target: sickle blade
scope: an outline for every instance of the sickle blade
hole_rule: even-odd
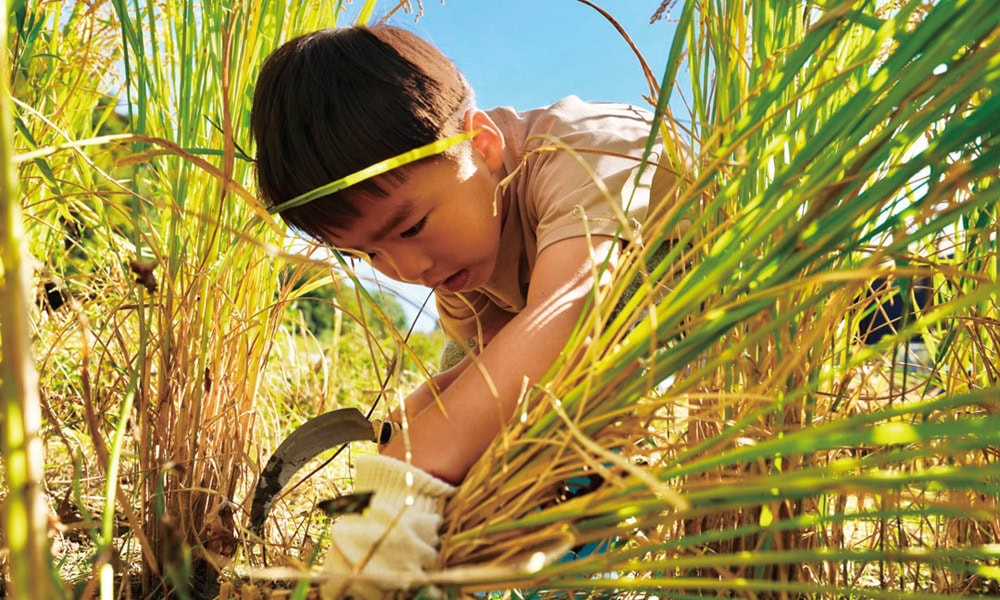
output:
[[[269,512],[279,493],[297,471],[305,464],[323,452],[353,441],[366,441],[375,442],[377,438],[374,425],[357,408],[342,408],[325,413],[307,421],[297,428],[279,445],[270,458],[261,474],[254,492],[249,525],[252,532],[259,535]]]

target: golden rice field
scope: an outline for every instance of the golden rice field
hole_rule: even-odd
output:
[[[650,17],[675,19],[678,31],[662,73],[648,71],[649,100],[662,134],[691,149],[664,157],[684,178],[646,225],[645,238],[664,240],[686,218],[692,224],[668,251],[628,254],[548,376],[524,395],[515,416],[447,504],[438,569],[409,597],[572,598],[877,598],[1000,595],[1000,186],[1000,12],[982,0],[784,2],[759,0],[648,1]],[[279,501],[261,538],[246,530],[251,491],[268,456],[293,427],[326,410],[349,405],[383,412],[436,368],[441,332],[407,333],[401,307],[319,248],[307,254],[257,200],[248,123],[253,84],[263,58],[285,38],[332,24],[340,2],[48,0],[8,3],[0,126],[3,277],[0,320],[4,598],[316,598],[328,519],[315,504],[350,488],[350,458],[340,454]],[[604,483],[589,493],[560,500],[562,482],[582,474],[599,475]],[[355,0],[362,18],[415,4]],[[608,540],[606,550],[572,561],[558,560],[574,546]],[[903,315],[875,332],[872,324],[892,310]],[[606,45],[628,43],[609,23]],[[680,94],[687,113],[667,109]],[[613,17],[615,2],[596,2]]]

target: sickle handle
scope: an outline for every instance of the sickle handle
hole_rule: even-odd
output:
[[[394,421],[381,420],[377,419],[373,419],[372,424],[376,440],[379,445],[387,445],[402,429],[402,424]]]

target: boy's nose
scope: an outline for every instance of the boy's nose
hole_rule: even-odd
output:
[[[425,256],[419,253],[413,252],[402,251],[394,254],[389,259],[398,277],[398,279],[407,283],[423,283],[421,279],[430,267],[430,260]]]

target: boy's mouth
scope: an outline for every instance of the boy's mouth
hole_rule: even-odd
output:
[[[467,269],[462,269],[439,284],[435,287],[441,288],[449,292],[454,293],[461,291],[468,282],[470,275]]]

